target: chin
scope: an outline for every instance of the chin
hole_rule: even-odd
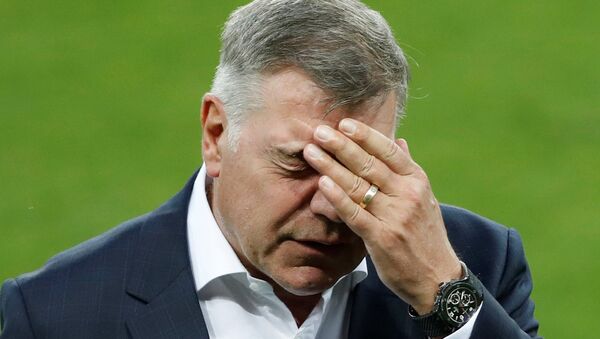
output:
[[[295,288],[284,288],[287,292],[296,296],[302,297],[306,296],[310,296],[323,293],[326,290],[330,287],[329,285],[329,287],[321,288],[301,288],[303,289]]]
[[[324,291],[333,286],[340,277],[332,277],[316,267],[301,267],[299,268],[295,268],[291,276],[276,280],[276,283],[289,293],[298,296],[308,296],[322,293]]]

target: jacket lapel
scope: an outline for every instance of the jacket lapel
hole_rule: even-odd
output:
[[[209,337],[194,289],[194,285],[192,275],[190,269],[185,269],[179,275],[168,287],[142,309],[138,317],[126,322],[132,338],[139,338],[150,339],[159,338],[163,339],[172,338],[209,339]]]
[[[141,228],[136,248],[136,254],[127,278],[127,293],[144,304],[135,311],[136,315],[126,322],[132,338],[209,338],[196,293],[189,258],[187,235],[187,210],[197,171],[181,192],[149,215]]]

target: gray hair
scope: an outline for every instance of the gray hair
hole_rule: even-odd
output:
[[[407,94],[408,66],[405,57],[395,40],[388,24],[380,14],[357,0],[256,0],[235,10],[226,22],[222,35],[222,46],[219,65],[216,72],[211,91],[222,100],[229,124],[228,139],[229,145],[235,149],[239,138],[240,128],[248,112],[259,110],[262,96],[257,93],[263,77],[290,67],[298,67],[307,73],[312,79],[330,98],[329,111],[341,106],[354,107],[375,98],[383,99],[394,90],[397,97],[397,116],[403,115]]]

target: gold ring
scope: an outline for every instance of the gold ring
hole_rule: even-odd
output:
[[[369,203],[373,200],[374,197],[377,193],[379,189],[377,185],[371,184],[370,188],[367,191],[363,197],[362,202],[361,200],[360,207],[363,208],[363,209],[367,207]]]

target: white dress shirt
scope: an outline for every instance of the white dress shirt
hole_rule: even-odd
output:
[[[348,333],[351,301],[349,297],[351,290],[368,275],[365,259],[350,273],[342,277],[330,288],[322,293],[321,298],[304,323],[299,327],[288,308],[274,294],[271,285],[265,281],[250,276],[223,235],[213,216],[206,194],[206,185],[210,183],[211,178],[207,177],[205,166],[202,167],[195,181],[189,205],[187,224],[189,251],[193,275],[200,305],[210,338],[215,339],[259,338],[270,339],[323,339],[348,338]],[[472,319],[458,331],[447,337],[449,339],[469,339],[479,309]]]

